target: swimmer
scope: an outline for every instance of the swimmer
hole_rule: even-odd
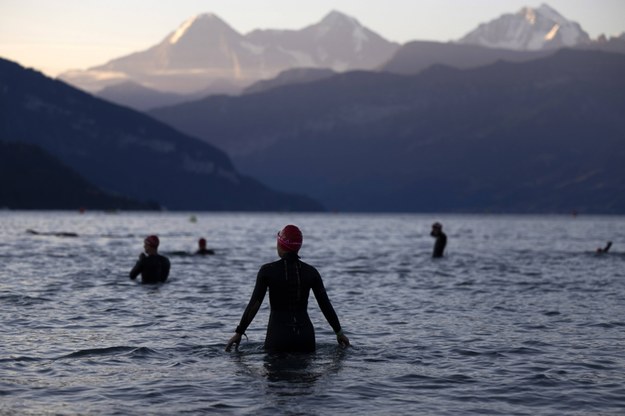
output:
[[[608,253],[612,245],[612,242],[610,241],[609,240],[604,248],[599,247],[596,251],[599,254]]]
[[[197,255],[211,255],[215,254],[214,250],[206,248],[206,243],[207,245],[206,239],[202,238],[200,238],[198,242],[198,250],[194,253]]]
[[[263,265],[259,270],[252,296],[233,335],[227,343],[226,351],[230,351],[233,344],[237,349],[242,336],[253,320],[263,301],[266,293],[269,288],[270,313],[264,348],[271,352],[311,352],[316,350],[314,329],[307,312],[308,297],[311,289],[324,316],[336,334],[337,341],[343,348],[350,345],[349,339],[343,332],[339,320],[326,292],[320,275],[314,267],[301,261],[298,255],[303,240],[301,231],[295,225],[287,225],[277,235],[277,250],[280,260]]]
[[[144,253],[141,253],[135,265],[132,269],[129,274],[130,279],[135,279],[140,273],[142,283],[147,284],[161,283],[166,281],[169,275],[170,269],[170,262],[168,258],[157,253],[160,240],[156,235],[150,235],[144,239]]]
[[[35,230],[31,229],[26,229],[26,233],[34,235],[56,236],[57,237],[78,237],[78,234],[73,232],[39,232]]]
[[[432,258],[438,258],[442,257],[447,243],[447,238],[446,234],[442,230],[442,226],[439,222],[436,222],[432,225],[432,229],[430,235],[436,238]]]

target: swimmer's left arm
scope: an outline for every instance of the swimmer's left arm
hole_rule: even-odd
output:
[[[348,337],[344,335],[339,319],[330,301],[324,286],[320,275],[317,275],[314,283],[312,289],[318,304],[324,316],[336,334],[337,341],[342,347],[346,347],[350,345]]]

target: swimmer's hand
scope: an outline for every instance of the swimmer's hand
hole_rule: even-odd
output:
[[[235,345],[235,350],[238,351],[238,349],[242,336],[241,334],[235,333],[230,339],[225,349],[226,352],[230,352],[233,345]]]
[[[336,334],[337,338],[337,341],[342,348],[347,348],[350,344],[350,342],[347,336],[345,335],[344,334],[342,330],[341,330]]]

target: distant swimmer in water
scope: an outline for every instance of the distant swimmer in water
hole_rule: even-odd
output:
[[[33,235],[43,235],[47,236],[66,237],[78,237],[78,234],[73,232],[39,232],[35,230],[31,229],[27,229],[26,232]]]
[[[168,258],[159,254],[158,253],[158,247],[160,243],[159,238],[155,235],[150,235],[144,239],[144,253],[141,253],[135,265],[129,273],[129,277],[134,280],[140,273],[142,283],[147,284],[161,283],[166,281],[169,275],[170,269],[170,262]]]
[[[194,253],[197,255],[211,255],[215,254],[214,250],[206,248],[207,243],[206,239],[202,238],[200,238],[198,242],[198,250]]]
[[[308,299],[311,288],[324,316],[336,334],[337,341],[343,348],[350,345],[349,339],[344,334],[336,313],[329,299],[318,271],[312,266],[301,261],[298,255],[303,239],[301,231],[295,225],[287,225],[277,235],[277,250],[280,260],[263,265],[259,270],[252,296],[233,335],[227,344],[226,351],[230,351],[233,344],[237,348],[244,333],[253,320],[263,301],[267,290],[269,290],[270,313],[264,348],[271,352],[311,352],[316,350],[314,329],[307,312]]]
[[[608,253],[612,245],[612,242],[610,241],[608,241],[605,247],[601,248],[602,247],[597,248],[596,252],[599,254]]]
[[[432,258],[438,258],[443,257],[444,252],[447,242],[447,238],[446,234],[442,230],[442,226],[439,222],[435,222],[432,226],[432,229],[430,235],[436,238],[433,251]]]

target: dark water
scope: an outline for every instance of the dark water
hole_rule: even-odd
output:
[[[625,217],[555,217],[392,215],[196,214],[164,214],[32,213],[0,212],[0,414],[168,415],[172,414],[313,415],[342,414],[395,415],[625,415],[625,254]],[[276,356],[263,353],[262,344],[268,314],[267,297],[238,353],[223,352],[247,302],[259,265],[275,259],[275,233],[286,223],[297,223],[304,232],[303,260],[318,267],[353,348],[339,349],[312,296],[309,310],[317,331],[318,350],[315,354]],[[150,232],[161,235],[161,250],[173,261],[170,282],[160,286],[141,286],[126,277],[142,247],[142,238]],[[435,220],[442,221],[450,239],[446,258],[432,261],[429,225]],[[204,236],[217,255],[205,257],[182,255],[193,251],[198,238]],[[593,250],[610,239],[615,242],[611,254],[599,256]],[[77,237],[28,234],[28,228],[42,233],[73,232]]]

